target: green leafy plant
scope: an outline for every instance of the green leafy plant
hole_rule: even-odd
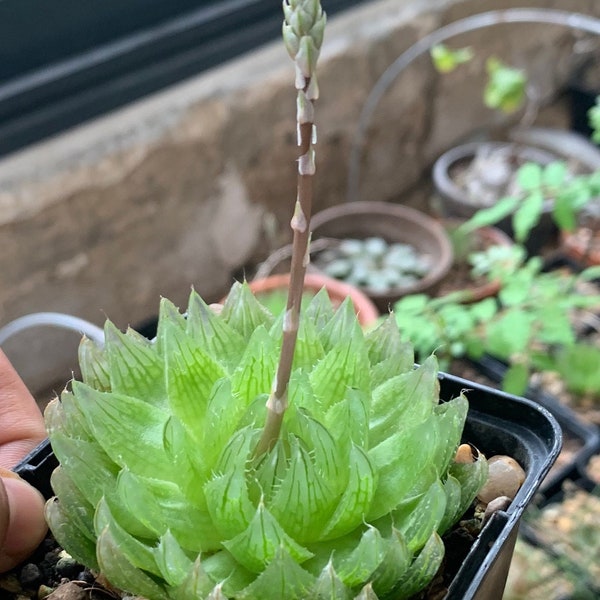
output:
[[[588,118],[590,126],[592,130],[592,139],[596,144],[600,143],[600,96],[597,97],[594,105],[588,112]]]
[[[600,348],[585,341],[581,341],[571,346],[559,349],[556,358],[556,369],[568,390],[578,395],[599,398],[600,394]]]
[[[591,268],[578,274],[568,274],[561,271],[542,272],[542,262],[538,256],[521,265],[511,261],[505,264],[506,269],[494,269],[494,277],[501,277],[502,284],[498,299],[488,299],[469,305],[464,304],[464,294],[458,293],[431,300],[424,296],[406,296],[395,305],[396,319],[405,339],[415,344],[418,358],[435,351],[440,355],[444,369],[449,366],[451,359],[466,356],[476,359],[487,353],[504,361],[508,366],[502,387],[510,393],[523,394],[528,386],[530,375],[537,370],[558,370],[564,352],[568,352],[578,343],[572,315],[577,309],[600,308],[600,294],[591,294],[580,290],[580,283],[596,278],[599,273],[597,268]]]
[[[521,109],[527,100],[527,74],[523,70],[510,66],[493,55],[486,62],[487,81],[483,91],[483,103],[489,108],[509,114]],[[471,47],[452,49],[444,44],[438,44],[431,47],[430,54],[434,67],[439,73],[444,74],[450,73],[462,65],[468,63],[474,58],[475,54]]]
[[[518,111],[524,104],[527,97],[526,91],[527,81],[526,73],[522,70],[509,66],[497,58],[491,56],[486,62],[486,69],[488,76],[488,81],[484,89],[484,102],[486,106],[492,109],[496,109],[509,114]]]
[[[431,355],[415,370],[413,348],[402,341],[393,317],[365,335],[348,299],[335,311],[323,290],[300,312],[308,245],[314,152],[313,104],[318,90],[314,71],[326,19],[317,0],[285,1],[284,42],[296,65],[297,111],[299,135],[299,186],[292,224],[294,235],[290,288],[285,309],[276,316],[258,302],[246,284],[235,284],[220,311],[213,310],[193,291],[184,315],[166,298],[161,303],[156,339],[149,341],[130,329],[124,334],[107,321],[104,348],[84,339],[78,354],[83,378],[49,405],[45,415],[50,441],[60,464],[51,478],[56,497],[47,503],[47,519],[56,538],[75,558],[102,572],[112,584],[150,600],[285,599],[407,598],[427,586],[443,561],[444,547],[440,537],[464,512],[488,477],[487,461],[481,456],[472,462],[454,462],[468,408],[464,395],[440,404],[437,360]]]
[[[516,240],[521,243],[527,240],[533,228],[538,224],[543,213],[548,208],[548,202],[552,203],[551,212],[554,222],[564,231],[572,231],[577,225],[578,217],[588,204],[600,195],[600,171],[589,174],[576,174],[570,173],[566,163],[562,161],[557,161],[544,166],[534,163],[527,162],[519,168],[516,175],[517,189],[515,193],[501,199],[491,207],[477,211],[463,227],[467,230],[496,224],[511,215]]]
[[[437,71],[441,73],[448,73],[453,71],[460,65],[470,62],[474,56],[474,53],[471,47],[465,47],[454,50],[443,44],[439,44],[432,47],[430,52],[433,63]]]

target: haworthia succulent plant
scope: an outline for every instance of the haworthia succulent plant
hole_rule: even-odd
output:
[[[102,570],[112,584],[151,600],[250,599],[298,599],[407,598],[429,583],[445,554],[440,535],[462,515],[487,476],[486,460],[458,467],[453,462],[467,412],[467,400],[462,396],[440,404],[436,360],[432,356],[414,370],[412,348],[402,342],[393,317],[365,335],[348,301],[335,311],[324,292],[317,294],[303,311],[289,390],[290,402],[279,439],[270,451],[258,457],[253,452],[265,419],[265,402],[274,378],[284,317],[271,315],[255,298],[245,284],[235,284],[219,316],[193,291],[184,317],[168,300],[162,300],[157,337],[151,342],[130,330],[122,334],[109,321],[105,327],[106,344],[102,350],[84,339],[80,353],[82,380],[47,407],[46,418],[50,439],[60,464],[52,479],[56,497],[47,504],[47,517],[57,540],[79,561]]]

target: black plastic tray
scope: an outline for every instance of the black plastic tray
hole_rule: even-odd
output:
[[[467,390],[470,406],[463,438],[474,445],[487,456],[498,454],[508,454],[517,460],[527,472],[526,481],[507,510],[497,512],[483,529],[478,539],[471,548],[458,573],[451,583],[446,600],[501,600],[521,517],[559,453],[562,439],[560,427],[557,422],[547,410],[532,401],[512,396],[458,377],[440,373],[441,399],[448,400]],[[38,488],[47,498],[52,494],[49,483],[50,474],[57,464],[47,439],[41,444],[16,467],[15,471]]]

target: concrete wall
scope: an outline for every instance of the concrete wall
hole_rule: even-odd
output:
[[[123,327],[155,315],[161,294],[184,306],[191,284],[210,301],[218,299],[230,285],[234,273],[286,241],[291,208],[295,195],[295,93],[293,89],[293,67],[280,43],[273,43],[230,63],[0,161],[0,325],[29,312],[52,310],[70,313],[101,324],[106,315]],[[369,128],[361,158],[361,176],[357,198],[408,202],[427,209],[427,196],[413,192],[433,159],[448,146],[482,127],[497,124],[498,116],[481,106],[482,63],[493,52],[510,62],[532,67],[532,76],[550,100],[565,79],[575,38],[557,26],[500,26],[460,38],[456,45],[472,44],[479,55],[469,67],[440,78],[425,57],[407,69],[380,102]],[[318,128],[316,210],[345,200],[349,157],[358,116],[372,86],[390,63],[420,37],[446,23],[482,10],[520,5],[510,0],[380,0],[330,19],[320,63],[321,98],[317,109]],[[7,343],[6,350],[34,390],[73,368],[76,340],[74,335],[40,330]],[[526,4],[600,14],[600,3],[593,0],[530,1]],[[557,105],[541,114],[546,123],[565,124],[565,112]]]

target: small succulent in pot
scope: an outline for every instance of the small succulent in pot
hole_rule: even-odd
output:
[[[79,561],[102,570],[111,583],[150,599],[251,598],[353,598],[367,585],[379,597],[406,598],[426,585],[436,572],[445,553],[440,535],[462,515],[486,479],[488,463],[482,458],[468,465],[454,461],[468,407],[464,395],[440,404],[436,359],[432,356],[414,371],[412,347],[402,342],[393,317],[364,335],[349,302],[334,312],[325,294],[318,294],[304,311],[288,393],[290,401],[278,441],[265,454],[256,453],[277,363],[283,316],[274,317],[257,302],[245,285],[237,285],[218,316],[193,292],[184,319],[170,302],[163,299],[156,341],[149,342],[131,330],[124,334],[107,322],[104,349],[84,340],[79,354],[84,379],[48,407],[46,417],[50,440],[61,465],[51,479],[57,497],[46,507],[49,523],[58,541]]]
[[[85,339],[80,348],[81,382],[76,382],[45,410],[49,438],[60,463],[51,480],[56,495],[47,505],[47,519],[57,540],[77,559],[102,572],[113,585],[151,600],[408,598],[429,584],[445,556],[440,535],[461,517],[487,479],[487,460],[455,461],[468,408],[464,394],[441,403],[436,358],[431,356],[415,369],[412,347],[403,342],[392,316],[365,334],[348,299],[335,311],[324,290],[299,311],[308,252],[314,149],[313,103],[318,93],[314,71],[326,19],[317,0],[285,0],[284,41],[296,64],[299,147],[299,186],[292,224],[294,243],[288,300],[283,314],[273,315],[252,295],[247,284],[235,284],[220,311],[214,311],[193,291],[184,316],[166,298],[161,304],[156,338],[152,342],[130,329],[124,334],[107,321],[103,348]]]

